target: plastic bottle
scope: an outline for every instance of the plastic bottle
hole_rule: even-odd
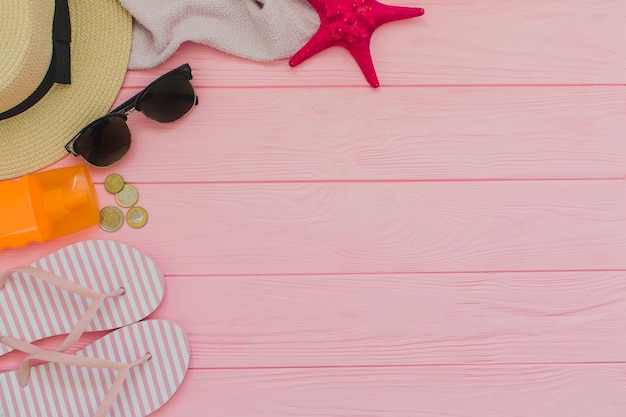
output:
[[[99,223],[99,211],[95,192],[92,181],[85,167],[81,165],[50,170],[27,175],[17,180],[0,181],[0,250],[10,247],[15,248],[24,246],[31,242],[42,242],[70,234]]]

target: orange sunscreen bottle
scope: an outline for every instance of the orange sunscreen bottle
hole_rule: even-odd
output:
[[[27,175],[17,180],[0,181],[0,250],[10,247],[16,248],[24,246],[31,242],[42,242],[73,233],[99,223],[99,210],[93,184],[88,172],[84,166],[71,166]]]

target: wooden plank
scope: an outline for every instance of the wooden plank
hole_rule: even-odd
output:
[[[603,270],[626,270],[626,191],[624,181],[596,181],[385,182],[234,184],[136,184],[141,194],[139,204],[147,209],[151,219],[143,229],[131,229],[127,225],[113,235],[96,227],[68,237],[65,241],[34,245],[28,251],[8,250],[0,253],[0,270],[30,262],[61,244],[89,238],[114,238],[139,247],[152,256],[168,275],[295,274],[344,273]],[[115,204],[113,198],[99,186],[100,205]]]
[[[626,84],[626,52],[624,48],[626,5],[622,0],[557,0],[499,1],[445,2],[434,0],[393,0],[386,4],[424,7],[427,13],[419,18],[391,23],[379,28],[372,38],[371,51],[382,87],[405,85],[584,84]],[[347,51],[338,47],[329,49],[291,69],[285,59],[264,64],[232,56],[202,45],[186,44],[159,69],[147,71],[134,71],[128,75],[128,85],[144,86],[157,75],[186,62],[191,63],[196,81],[209,86],[355,86],[370,89],[357,65]]]
[[[418,88],[386,89],[374,94],[370,90],[350,88],[320,89],[200,89],[200,104],[186,118],[169,125],[156,124],[137,114],[129,118],[134,141],[130,153],[121,163],[108,170],[92,170],[95,180],[101,182],[112,170],[140,182],[201,182],[358,180],[550,179],[622,178],[626,169],[626,115],[623,104],[626,100],[626,87],[513,88]],[[57,167],[78,163],[77,158],[67,157]],[[137,91],[126,89],[120,94],[121,99],[133,95]]]
[[[253,277],[169,277],[167,281],[167,298],[153,316],[185,323],[194,350],[192,368],[361,366],[490,363],[626,362],[626,272],[604,273],[567,273],[526,273],[379,275]]]
[[[167,405],[152,415],[156,417],[176,416],[201,417],[213,415],[223,417],[325,417],[329,416],[390,417],[440,416],[455,417],[623,417],[626,410],[626,366],[622,364],[610,365],[556,366],[489,366],[390,368],[324,369],[191,370],[180,390]]]
[[[417,274],[395,275],[244,276],[167,276],[165,301],[151,317],[172,320],[182,324],[189,336],[193,351],[191,367],[195,369],[210,368],[301,367],[451,365],[458,364],[626,362],[626,272],[570,272],[562,273]],[[0,360],[0,370],[17,369],[23,355],[11,355]],[[62,338],[44,340],[44,347],[55,350]],[[85,336],[80,346],[90,343],[103,334]]]

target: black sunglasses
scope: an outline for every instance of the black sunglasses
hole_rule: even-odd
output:
[[[199,101],[190,82],[192,78],[191,68],[187,63],[158,78],[137,94],[104,116],[95,120],[85,127],[71,140],[65,146],[66,150],[75,156],[79,156],[92,165],[98,167],[107,167],[121,160],[129,150],[131,142],[131,133],[126,122],[128,114],[136,110],[141,112],[150,119],[163,123],[168,123],[177,120],[189,112]]]

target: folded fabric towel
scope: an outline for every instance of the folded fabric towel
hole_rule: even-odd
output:
[[[290,57],[310,39],[317,30],[320,23],[318,15],[310,4],[305,0],[120,0],[121,4],[130,12],[134,19],[132,44],[129,69],[151,68],[160,64],[170,57],[183,42],[189,41],[207,45],[234,55],[258,61],[268,61]]]

